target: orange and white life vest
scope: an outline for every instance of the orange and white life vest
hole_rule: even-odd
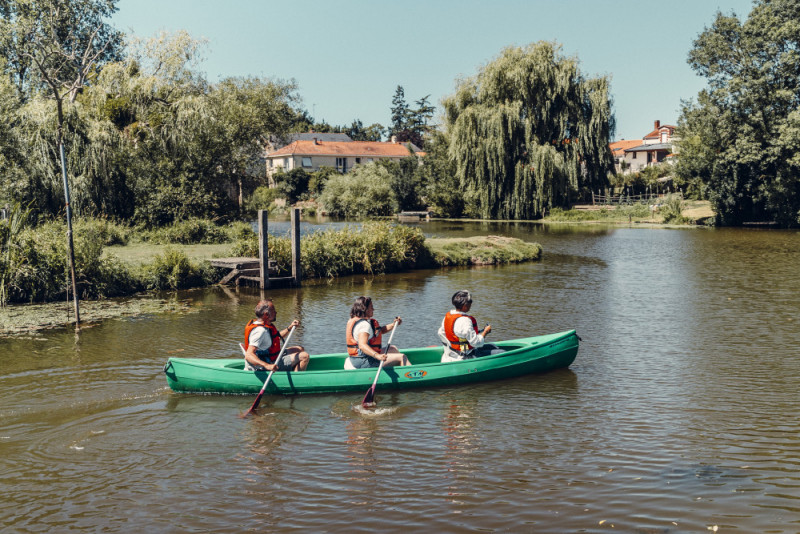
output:
[[[474,348],[473,346],[468,343],[466,339],[458,337],[454,332],[454,324],[456,320],[462,317],[466,317],[470,319],[476,333],[479,333],[477,320],[473,317],[457,311],[455,313],[451,312],[447,312],[444,319],[444,332],[447,339],[452,350],[465,354]]]
[[[366,320],[370,322],[373,328],[374,336],[368,340],[368,345],[376,351],[380,353],[382,342],[381,328],[377,320],[373,318],[370,319],[357,317],[353,317],[349,319],[346,328],[346,339],[348,354],[351,356],[358,356],[358,341],[354,338],[353,333],[354,327],[359,321]]]
[[[249,348],[249,339],[251,331],[255,328],[260,327],[266,328],[271,335],[272,343],[268,349],[268,361],[273,364],[281,349],[281,337],[276,327],[272,324],[265,324],[253,318],[245,327],[245,334],[244,347],[246,352]]]

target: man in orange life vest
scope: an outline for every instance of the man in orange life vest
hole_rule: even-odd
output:
[[[472,300],[471,295],[468,291],[462,290],[455,293],[452,298],[452,303],[455,309],[447,312],[437,333],[445,347],[441,361],[448,362],[490,355],[503,351],[494,345],[485,343],[485,336],[491,332],[491,326],[487,324],[481,333],[475,318],[467,314],[471,308]]]
[[[245,328],[245,369],[252,371],[258,370],[279,371],[303,371],[308,367],[309,355],[301,346],[286,347],[280,361],[275,361],[281,350],[281,340],[287,336],[292,328],[300,324],[296,318],[286,329],[280,331],[272,324],[277,315],[273,302],[268,299],[259,301],[255,309],[256,319],[250,321]]]

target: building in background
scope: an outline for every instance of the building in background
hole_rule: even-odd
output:
[[[610,143],[609,146],[614,156],[616,173],[623,173],[638,172],[648,166],[657,164],[665,161],[670,162],[673,155],[673,147],[675,126],[669,125],[661,125],[659,120],[654,120],[654,129],[640,140],[623,140]]]
[[[319,137],[313,137],[309,140],[298,139],[285,146],[266,154],[266,164],[267,176],[271,184],[273,175],[281,170],[287,172],[299,167],[309,172],[314,172],[325,166],[334,168],[342,173],[346,173],[356,165],[367,163],[382,159],[400,160],[410,156],[420,157],[424,155],[419,148],[411,143],[401,143],[394,140],[389,142],[357,141],[326,141]]]

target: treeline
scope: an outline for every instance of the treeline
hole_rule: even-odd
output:
[[[126,37],[110,25],[117,0],[77,0],[69,3],[11,0],[0,5],[0,206],[17,203],[40,215],[56,216],[63,210],[65,193],[59,141],[63,142],[72,211],[77,216],[100,215],[133,224],[159,226],[193,217],[211,218],[223,222],[240,217],[247,206],[261,201],[252,194],[267,182],[262,153],[267,143],[278,144],[292,131],[342,131],[357,140],[376,140],[391,136],[412,143],[426,152],[423,165],[404,162],[354,171],[382,193],[391,190],[386,201],[356,194],[353,177],[337,177],[328,172],[307,179],[309,187],[299,192],[294,183],[307,182],[304,176],[284,176],[281,194],[291,200],[303,195],[329,202],[331,212],[353,217],[433,205],[441,215],[516,218],[538,218],[553,206],[564,206],[605,181],[612,160],[606,144],[613,126],[606,78],[586,78],[579,72],[577,58],[564,57],[555,43],[539,43],[522,48],[509,48],[473,78],[460,82],[456,94],[446,99],[444,124],[434,129],[429,123],[435,111],[427,95],[408,104],[401,85],[390,102],[391,125],[363,125],[357,118],[348,127],[316,122],[303,108],[295,81],[256,77],[230,78],[211,84],[197,67],[203,44],[182,32],[142,41]],[[361,209],[354,201],[343,207],[335,190],[380,207]]]

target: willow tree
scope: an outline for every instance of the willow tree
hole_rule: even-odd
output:
[[[585,78],[580,72],[577,58],[564,56],[558,43],[539,42],[523,47],[509,47],[473,77],[460,82],[454,95],[444,100],[450,157],[454,162],[466,202],[479,215],[485,218],[529,219],[541,217],[553,206],[566,206],[580,190],[604,187],[613,164],[608,142],[614,126],[607,77]]]

